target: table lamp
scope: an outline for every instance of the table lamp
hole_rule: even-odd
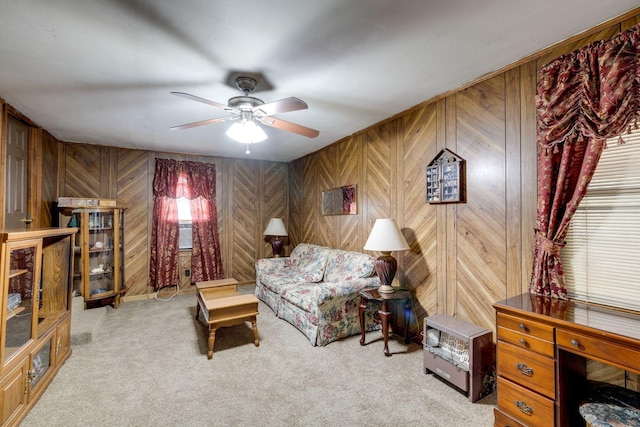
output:
[[[410,249],[405,239],[397,225],[393,219],[377,219],[363,249],[371,251],[381,251],[383,255],[376,259],[375,264],[376,271],[382,285],[377,289],[382,293],[393,293],[395,290],[391,285],[397,269],[397,260],[389,253],[392,251],[398,251]]]
[[[265,236],[272,236],[271,243],[274,258],[275,257],[280,257],[283,249],[283,243],[280,237],[288,236],[288,234],[282,219],[280,218],[271,218],[263,234]]]

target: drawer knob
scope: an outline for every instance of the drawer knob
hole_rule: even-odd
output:
[[[577,339],[573,339],[571,340],[570,341],[571,345],[573,345],[575,347],[579,347],[579,341],[575,340]]]
[[[524,345],[526,344],[526,340],[524,338],[520,338],[520,341],[519,339],[520,344]]]
[[[529,406],[524,401],[520,401],[516,400],[515,403],[519,410],[525,414],[529,415],[533,413],[533,409]]]
[[[519,327],[521,330],[526,330],[526,325],[522,323],[521,324],[520,322]]]
[[[524,375],[528,376],[532,376],[533,374],[533,369],[528,367],[526,364],[527,363],[516,363],[516,366],[519,371]]]

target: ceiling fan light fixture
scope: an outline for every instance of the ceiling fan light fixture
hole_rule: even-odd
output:
[[[261,127],[256,124],[254,120],[250,119],[251,120],[244,120],[235,123],[227,130],[226,135],[230,138],[238,142],[245,144],[252,144],[261,142],[267,139],[267,135]]]
[[[290,97],[267,103],[250,95],[256,88],[258,82],[255,78],[247,76],[239,76],[235,78],[236,86],[245,94],[241,96],[236,96],[229,99],[226,105],[183,92],[171,92],[171,94],[193,100],[226,111],[230,116],[211,119],[171,127],[171,130],[180,129],[185,129],[232,120],[238,121],[227,130],[226,135],[231,139],[247,145],[258,143],[267,139],[267,135],[260,124],[293,133],[313,139],[319,135],[319,131],[280,119],[272,116],[294,111],[305,110],[309,106],[303,101],[295,97]]]

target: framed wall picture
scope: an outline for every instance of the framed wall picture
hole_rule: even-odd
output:
[[[353,215],[357,214],[356,197],[356,184],[344,186],[330,189],[322,192],[322,198],[321,205],[322,215]]]

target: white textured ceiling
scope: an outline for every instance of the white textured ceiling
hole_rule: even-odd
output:
[[[143,149],[242,158],[287,161],[303,156],[431,98],[640,6],[639,0],[475,0],[269,0],[221,1],[199,0],[0,0],[0,97],[61,140]],[[268,140],[253,146],[250,155],[244,155],[245,147],[226,138],[227,122],[178,131],[168,130],[172,126],[227,115],[213,107],[170,95],[170,91],[186,92],[225,104],[228,98],[242,93],[225,83],[231,71],[259,72],[265,75],[273,89],[253,93],[267,103],[293,95],[306,101],[310,109],[283,114],[277,117],[319,130],[321,135],[313,139],[267,127]]]

